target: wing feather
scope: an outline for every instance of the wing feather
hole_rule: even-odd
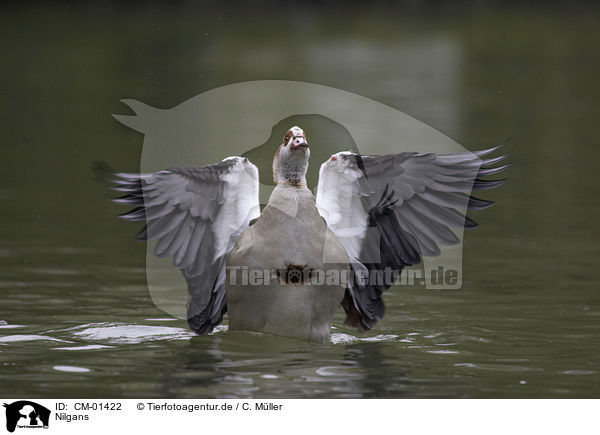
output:
[[[259,216],[258,169],[244,157],[230,157],[218,163],[202,167],[177,167],[149,174],[113,173],[114,189],[127,194],[113,201],[120,204],[133,205],[134,209],[119,217],[132,221],[146,221],[147,225],[138,235],[139,240],[157,240],[154,252],[159,257],[173,257],[173,264],[181,270],[187,281],[190,298],[188,306],[188,321],[191,327],[200,334],[208,333],[220,322],[226,310],[225,285],[225,257],[242,231],[249,227],[249,221]]]

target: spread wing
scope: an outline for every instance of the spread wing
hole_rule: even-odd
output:
[[[506,156],[483,160],[479,158],[494,152],[498,147],[472,153],[450,154],[418,153],[414,152],[379,156],[363,156],[349,152],[335,154],[321,166],[316,198],[316,205],[329,227],[346,249],[356,276],[360,270],[363,276],[375,271],[393,270],[392,283],[403,267],[420,263],[422,255],[435,256],[440,254],[440,245],[452,245],[460,241],[451,228],[473,228],[478,225],[459,210],[487,208],[494,203],[470,196],[471,190],[486,190],[502,184],[505,180],[486,180],[478,178],[500,172],[508,166],[489,167],[503,160]],[[380,295],[391,285],[384,283],[375,286],[357,279],[347,288],[343,306],[347,314],[347,323],[365,330],[372,328],[384,315],[384,305]]]
[[[198,168],[188,168],[176,167],[150,174],[134,174],[120,173],[114,174],[115,190],[124,192],[126,196],[113,200],[118,203],[136,206],[133,210],[120,217],[127,221],[146,221],[148,225],[136,236],[142,240],[156,240],[155,254],[160,257],[173,257],[174,265],[181,270],[187,281],[190,297],[187,310],[188,321],[192,329],[201,334],[209,333],[221,320],[227,308],[225,296],[225,257],[239,236],[260,213],[258,193],[258,169],[244,157],[230,157],[218,163]]]

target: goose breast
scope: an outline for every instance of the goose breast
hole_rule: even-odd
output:
[[[309,189],[278,185],[258,220],[240,236],[227,258],[227,276],[226,287],[230,329],[257,331],[321,342],[326,341],[329,337],[333,314],[343,300],[345,288],[342,281],[349,268],[349,261],[345,250],[329,229],[316,208],[314,198]]]

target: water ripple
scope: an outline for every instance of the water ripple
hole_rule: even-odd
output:
[[[142,325],[134,325],[119,323],[97,323],[93,324],[83,325],[72,329],[85,328],[73,333],[76,337],[93,340],[105,341],[111,343],[130,343],[130,344],[161,340],[188,340],[196,335],[192,332],[182,328]]]
[[[0,337],[0,343],[6,343],[19,342],[30,341],[45,340],[49,341],[70,342],[68,341],[42,335],[11,335],[5,336]]]
[[[0,329],[8,329],[21,328],[26,326],[24,325],[11,325],[6,322],[7,321],[1,320],[0,321]]]
[[[53,369],[58,371],[80,373],[92,371],[88,368],[73,366],[53,366]]]
[[[52,349],[56,350],[96,350],[109,348],[113,348],[113,346],[103,345],[85,345],[81,346],[61,347],[56,347]]]

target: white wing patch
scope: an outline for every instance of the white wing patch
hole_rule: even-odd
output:
[[[360,169],[351,167],[341,156],[350,152],[337,154],[321,165],[316,197],[316,206],[330,228],[346,249],[348,256],[353,259],[359,259],[362,242],[367,234],[367,225],[368,215],[362,203],[361,195],[355,182],[362,176]]]

